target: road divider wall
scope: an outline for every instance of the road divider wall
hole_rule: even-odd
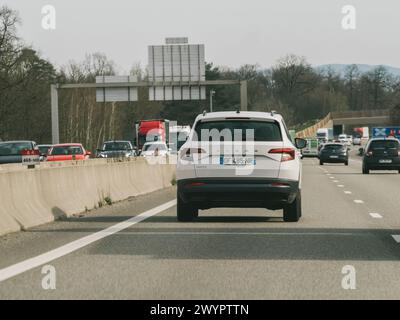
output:
[[[296,137],[299,138],[315,138],[317,134],[318,129],[325,128],[333,128],[332,114],[330,112],[326,117],[314,125],[307,128],[296,133]]]
[[[27,229],[43,224],[51,222],[61,217],[65,217],[84,212],[106,204],[153,192],[170,186],[175,176],[175,164],[150,164],[144,159],[138,158],[121,161],[99,159],[86,161],[63,163],[44,163],[34,169],[28,169],[20,165],[0,166],[0,235]]]

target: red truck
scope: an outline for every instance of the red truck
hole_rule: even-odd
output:
[[[143,120],[136,122],[135,126],[136,132],[136,146],[139,153],[142,151],[143,145],[147,142],[159,141],[168,144],[169,136],[169,120],[162,119],[164,120]]]

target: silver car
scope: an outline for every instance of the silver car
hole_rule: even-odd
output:
[[[37,147],[35,142],[31,141],[7,141],[5,142],[0,142],[0,164],[21,163],[22,163],[22,151],[27,150],[37,150]]]

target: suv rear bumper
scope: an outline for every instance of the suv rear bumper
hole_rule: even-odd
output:
[[[320,155],[320,160],[325,163],[344,163],[348,161],[349,161],[349,159],[348,155],[337,155],[337,158],[332,158],[329,156],[324,155]]]
[[[385,157],[381,156],[383,157],[365,157],[364,160],[363,165],[367,167],[371,170],[400,170],[400,157]],[[380,163],[380,160],[390,160],[393,162],[391,163]]]
[[[285,179],[243,178],[195,178],[197,179],[178,180],[178,195],[183,202],[188,203],[200,209],[205,209],[219,207],[246,208],[249,207],[266,208],[271,210],[278,209],[282,209],[286,204],[290,204],[295,200],[299,190],[299,182]]]

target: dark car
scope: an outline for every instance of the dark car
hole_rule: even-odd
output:
[[[125,158],[132,157],[136,155],[136,152],[130,141],[107,141],[109,142],[104,142],[103,147],[101,150],[97,150],[97,157],[100,158]]]
[[[8,141],[6,142],[0,142],[0,164],[22,163],[22,152],[26,150],[37,150],[36,143],[32,141]]]
[[[362,153],[364,154],[363,159],[363,164],[362,168],[363,174],[369,174],[371,170],[397,170],[400,174],[400,143],[398,139],[392,138],[374,138],[369,141],[365,149]]]
[[[328,143],[323,146],[323,147],[320,152],[319,156],[320,160],[320,165],[324,165],[324,163],[344,163],[347,167],[349,163],[349,152],[348,147],[342,144],[338,143]]]

